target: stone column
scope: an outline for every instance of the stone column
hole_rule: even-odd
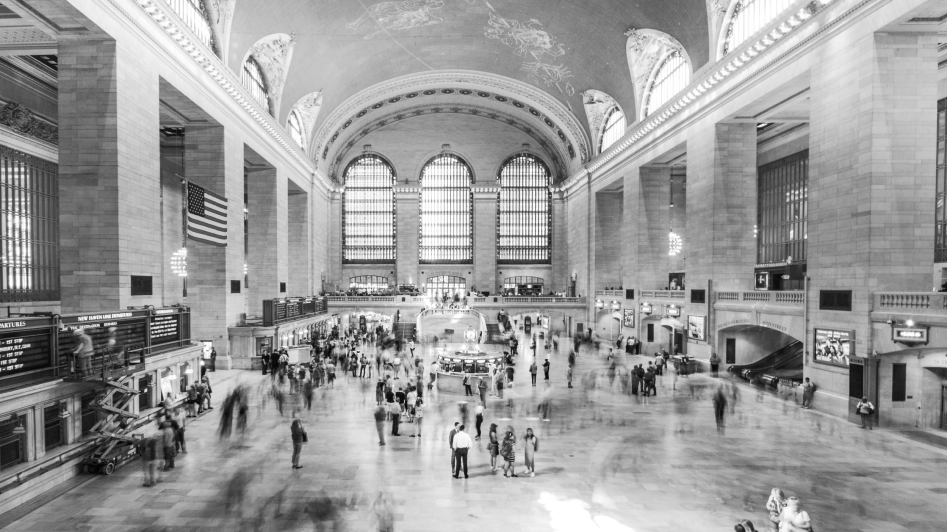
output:
[[[687,258],[687,272],[686,285],[689,290],[706,288],[708,280],[714,280],[714,290],[752,290],[756,253],[756,242],[753,229],[757,221],[757,136],[755,124],[733,124],[721,123],[695,126],[695,132],[688,140],[688,192],[686,196],[686,224],[684,253]],[[664,233],[665,251],[667,244],[667,232]]]
[[[394,283],[398,284],[411,282],[419,288],[424,281],[419,276],[419,187],[415,185],[395,185],[397,236],[396,271]]]
[[[248,266],[250,290],[248,314],[253,315],[262,315],[262,300],[286,296],[285,292],[280,291],[280,283],[288,282],[288,201],[287,178],[272,168],[250,171],[247,178],[248,202],[248,231],[249,235]]]
[[[670,194],[670,167],[643,167],[639,169],[638,196],[636,223],[628,228],[638,233],[637,262],[638,289],[643,290],[663,290],[668,284],[669,260],[668,252],[669,246],[670,212],[669,208]]]
[[[287,295],[294,296],[304,296],[313,294],[311,277],[312,271],[312,256],[310,252],[311,234],[311,219],[309,194],[290,181],[289,185],[288,208],[288,278]]]
[[[809,309],[807,335],[811,342],[814,327],[855,330],[854,356],[869,356],[872,352],[870,315],[872,291],[930,291],[933,258],[936,132],[936,107],[938,76],[938,39],[934,34],[878,33],[864,35],[844,34],[818,50],[811,73],[811,103],[808,243]],[[818,408],[842,415],[848,413],[848,369],[808,361],[806,372],[828,395]],[[819,310],[820,290],[852,290],[852,312]]]
[[[212,340],[218,353],[218,364],[227,369],[231,361],[227,328],[239,322],[242,314],[246,312],[246,300],[243,293],[244,235],[243,188],[243,144],[237,137],[221,126],[189,126],[185,129],[184,174],[189,182],[227,198],[227,247],[216,246],[187,239],[188,259],[188,302],[192,309],[191,320],[192,337],[199,340]],[[231,281],[238,281],[241,292],[232,293]]]
[[[566,237],[567,228],[565,199],[562,191],[554,189],[552,195],[552,250],[551,254],[553,273],[553,277],[550,281],[552,290],[562,290],[567,292],[570,284],[569,253]]]
[[[342,234],[342,193],[337,191],[329,192],[328,209],[326,216],[329,262],[325,290],[334,291],[337,285],[344,289],[348,288],[348,280],[342,281],[342,247],[343,243]]]
[[[144,63],[136,52],[109,38],[62,35],[59,40],[59,192],[61,259],[61,299],[63,312],[117,309],[148,304],[160,306],[162,293],[162,264],[170,258],[161,256],[162,242],[159,193],[160,181],[159,156],[158,75]],[[132,275],[152,278],[152,295],[131,296]]]
[[[623,226],[623,195],[621,191],[603,191],[595,194],[595,228],[594,251],[595,277],[593,289],[598,290],[608,287],[617,287],[622,284],[623,276],[622,270],[624,253],[621,238]]]
[[[495,293],[501,280],[497,279],[497,196],[499,192],[499,187],[494,185],[483,185],[479,184],[473,186],[473,247],[473,277],[468,285],[468,289],[475,287],[479,290]]]

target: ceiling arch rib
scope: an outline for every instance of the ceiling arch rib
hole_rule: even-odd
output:
[[[517,123],[536,131],[542,131],[541,136],[561,154],[566,175],[575,172],[589,159],[591,151],[587,133],[575,115],[563,105],[542,91],[524,83],[508,78],[481,72],[461,71],[437,71],[406,76],[375,85],[351,97],[337,108],[325,120],[312,140],[312,153],[320,167],[326,171],[336,159],[339,151],[344,151],[350,138],[367,124],[375,122],[380,114],[397,114],[405,109],[420,106],[429,107],[429,101],[445,108],[472,109],[481,108],[508,115]]]
[[[557,136],[553,137],[546,125],[537,127],[535,123],[528,123],[518,116],[490,107],[472,105],[468,103],[459,104],[455,102],[432,102],[405,108],[377,116],[369,122],[359,124],[359,128],[353,128],[350,134],[344,138],[338,140],[340,147],[333,152],[334,156],[327,166],[327,175],[338,180],[343,163],[347,161],[350,151],[358,146],[360,140],[380,129],[398,122],[414,118],[438,114],[443,115],[454,114],[480,117],[499,122],[520,130],[531,137],[546,156],[542,159],[549,161],[556,177],[560,180],[568,177],[569,159],[568,151],[562,148],[562,141]]]

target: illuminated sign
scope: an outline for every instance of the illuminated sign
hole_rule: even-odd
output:
[[[928,344],[928,330],[926,327],[922,328],[918,327],[900,327],[896,326],[892,328],[892,340],[896,342],[908,344]]]
[[[680,317],[681,315],[681,309],[675,306],[671,306],[667,308],[667,316],[670,317]]]
[[[755,275],[755,290],[771,290],[771,272],[757,272]]]
[[[642,303],[640,309],[643,314],[650,314],[653,312],[652,305],[648,303]]]

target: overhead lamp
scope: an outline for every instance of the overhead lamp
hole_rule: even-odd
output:
[[[906,319],[905,325],[908,327],[914,327],[915,325],[915,321],[912,319],[908,319],[907,321]]]
[[[597,299],[596,298],[595,303],[596,308],[601,309],[603,309],[605,304],[604,301]]]
[[[18,417],[15,413],[11,415],[10,421],[14,421],[14,426],[12,430],[12,434],[17,435],[22,435],[26,433],[26,431],[22,424],[21,424],[19,416]]]
[[[185,363],[184,366],[184,373],[187,374],[192,374],[193,372],[193,370],[190,364],[191,363]]]
[[[617,301],[613,300],[611,303],[611,309],[616,311],[621,309],[621,303]]]
[[[71,417],[71,413],[69,411],[66,403],[62,402],[61,404],[60,402],[60,411],[58,415],[59,419],[65,419]]]

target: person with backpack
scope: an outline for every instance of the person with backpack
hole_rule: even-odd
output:
[[[866,428],[866,423],[869,430],[873,430],[872,425],[872,416],[874,412],[874,405],[869,401],[867,396],[864,396],[856,406],[855,411],[860,417],[862,422],[861,429]]]

